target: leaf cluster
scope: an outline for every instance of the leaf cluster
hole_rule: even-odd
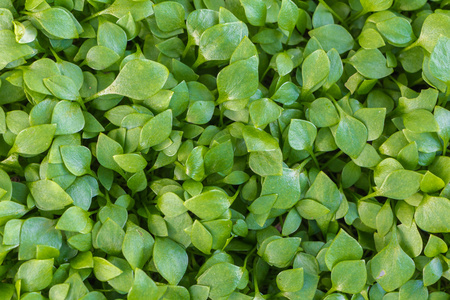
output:
[[[105,299],[234,300],[269,299],[450,300],[450,154],[450,1],[446,0],[91,0],[0,0],[0,299],[101,300]]]

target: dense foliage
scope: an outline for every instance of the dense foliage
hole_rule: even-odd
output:
[[[0,299],[100,300],[105,299],[232,300],[263,299],[450,300],[450,158],[447,152],[450,136],[450,1],[402,0],[171,0],[0,0]]]

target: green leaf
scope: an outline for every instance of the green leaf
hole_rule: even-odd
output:
[[[399,300],[408,299],[412,297],[413,297],[419,300],[420,299],[428,299],[428,291],[421,280],[410,280],[401,287],[399,291]]]
[[[113,156],[113,158],[118,165],[125,171],[128,172],[135,173],[144,169],[147,165],[147,161],[140,155],[136,153],[128,153],[126,154],[118,154]]]
[[[44,125],[40,125],[29,127],[23,130],[18,134],[10,151],[10,153],[18,153],[24,155],[36,155],[41,153],[47,150],[50,146],[52,142],[56,129],[56,125],[52,124],[46,124]]]
[[[404,18],[400,17],[395,17],[376,23],[376,27],[385,39],[391,44],[395,46],[405,46],[411,42],[415,37],[410,22]]]
[[[145,298],[152,299],[156,298],[157,293],[158,289],[155,283],[144,271],[140,269],[136,269],[135,272],[133,285],[128,293],[127,299],[132,300],[137,300]]]
[[[0,224],[3,225],[7,223],[10,220],[22,217],[22,216],[28,212],[27,208],[25,206],[15,202],[14,201],[2,200],[0,203],[1,212],[0,215]]]
[[[122,170],[116,162],[113,157],[123,153],[123,149],[121,145],[109,137],[100,132],[97,143],[96,148],[96,153],[97,159],[100,164],[106,168],[117,171],[118,172],[122,172]]]
[[[120,57],[114,50],[104,46],[97,46],[97,45],[91,48],[90,48],[86,55],[86,62],[89,67],[95,70],[103,70],[111,66],[118,61]]]
[[[321,217],[326,215],[331,211],[327,207],[316,201],[308,199],[302,199],[296,206],[298,212],[302,217],[309,220],[313,220]]]
[[[213,265],[209,268],[197,279],[197,284],[207,286],[210,288],[209,297],[212,298],[222,297],[230,295],[236,288],[243,275],[243,270],[239,267],[227,262],[220,262]]]
[[[194,246],[202,252],[206,254],[210,254],[213,242],[213,238],[210,232],[197,220],[195,220],[193,224],[192,228],[190,232],[191,241]]]
[[[99,257],[93,257],[94,265],[93,271],[96,278],[100,281],[105,282],[110,280],[118,276],[123,273],[123,271],[107,260],[103,258]]]
[[[241,3],[244,8],[247,19],[251,25],[256,26],[263,26],[265,25],[267,12],[266,4],[263,2],[255,0],[240,0]]]
[[[299,9],[295,3],[293,1],[289,0],[282,0],[281,6],[278,15],[278,24],[279,28],[288,32],[289,36],[291,35],[293,30],[294,30],[296,24],[299,17]]]
[[[128,222],[126,231],[122,246],[122,252],[124,256],[132,268],[135,269],[136,275],[139,269],[143,267],[144,265],[149,259],[151,255],[154,243],[154,239],[147,231],[131,222]],[[144,274],[141,273],[139,280],[147,280],[140,277]],[[136,282],[136,276],[135,279]]]
[[[339,116],[333,104],[330,99],[324,98],[318,98],[312,102],[309,108],[309,118],[312,123],[318,127],[329,127],[334,125],[339,122]]]
[[[104,21],[100,22],[97,33],[97,42],[99,46],[103,46],[108,48],[112,50],[120,56],[120,57],[124,55],[127,41],[127,37],[125,31],[119,26],[110,22]]]
[[[217,76],[217,87],[219,94],[219,103],[226,101],[243,99],[248,98],[256,92],[258,87],[258,59],[255,55],[247,59],[237,61],[222,69]]]
[[[220,216],[229,208],[230,204],[227,194],[225,192],[218,190],[211,190],[213,191],[208,191],[201,194],[193,197],[185,201],[184,204],[186,208],[202,219],[207,220],[212,220],[217,218]]]
[[[119,19],[125,16],[130,12],[133,18],[137,22],[149,16],[154,12],[152,6],[154,4],[150,1],[143,1],[121,0],[115,0],[110,6],[103,10],[99,12],[100,15],[109,14],[114,16]]]
[[[277,195],[277,199],[274,205],[274,208],[281,209],[288,209],[292,207],[300,198],[301,186],[300,188],[299,177],[298,171],[286,168],[283,168],[281,176],[279,175],[275,175],[267,176],[262,186],[261,195],[275,194]]]
[[[288,82],[283,83],[271,97],[271,99],[277,102],[288,105],[293,104],[298,98],[300,94],[300,89],[293,83],[288,81]]]
[[[311,37],[315,37],[320,43],[324,50],[328,52],[333,48],[337,50],[340,55],[352,49],[354,44],[353,38],[347,30],[343,27],[339,25],[333,24],[328,24],[314,29],[309,31],[308,33]]]
[[[33,217],[24,221],[21,231],[20,237],[19,254],[18,256],[20,260],[28,260],[36,258],[36,246],[41,245],[49,246],[56,249],[60,249],[62,242],[62,236],[60,231],[55,229],[55,221],[46,218],[40,217]]]
[[[20,266],[17,272],[15,277],[15,281],[20,280],[21,284],[20,283],[21,288],[24,292],[28,292],[39,291],[46,288],[52,282],[53,276],[53,259],[37,260],[33,259],[25,262]]]
[[[152,96],[158,92],[164,85],[168,79],[169,73],[166,67],[159,63],[150,60],[142,59],[135,59],[137,60],[132,60],[126,63],[114,81],[105,89],[96,94],[96,97],[106,95],[113,94],[120,95],[139,100],[143,100]],[[139,80],[135,80],[135,78],[139,78]]]
[[[257,129],[251,126],[245,126],[242,132],[247,148],[248,152],[265,151],[271,151],[279,149],[278,142],[269,134],[263,130]]]
[[[177,285],[184,275],[188,264],[188,257],[185,251],[180,245],[169,238],[161,238],[157,237],[154,244],[153,253],[153,260],[156,268],[163,278],[167,280],[171,285]]]
[[[283,109],[270,99],[266,98],[262,98],[252,102],[249,107],[249,111],[250,117],[253,123],[257,127],[262,128],[267,125],[277,120],[281,115]]]
[[[387,67],[387,62],[385,56],[377,49],[363,49],[358,51],[349,59],[349,63],[362,75],[370,79],[380,79],[390,75],[393,71],[393,69]]]
[[[424,249],[424,254],[428,257],[434,257],[441,253],[445,253],[448,251],[448,247],[446,243],[440,238],[432,234],[430,234],[428,241]]]
[[[450,139],[450,112],[446,109],[439,106],[436,106],[434,112],[434,117],[439,126],[438,135],[443,139],[444,143],[444,152],[447,146]]]
[[[415,193],[419,190],[420,184],[422,177],[419,173],[407,170],[395,170],[387,176],[376,193],[378,195],[400,200],[407,198]]]
[[[107,203],[106,205],[101,208],[98,214],[98,218],[102,223],[106,222],[108,218],[112,219],[115,222],[121,227],[124,227],[127,221],[128,215],[126,208],[116,204]]]
[[[304,269],[302,268],[298,268],[296,269],[286,270],[282,271],[277,275],[276,280],[277,285],[280,290],[284,292],[295,292],[301,290],[303,286],[304,282]]]
[[[333,268],[331,272],[331,280],[333,285],[332,289],[342,292],[346,293],[355,294],[361,292],[366,284],[367,278],[367,273],[364,260],[350,260],[346,261],[342,261],[336,264]]]
[[[276,202],[278,195],[274,194],[270,194],[268,195],[264,195],[259,197],[252,202],[248,209],[253,213],[256,214],[265,214],[269,212],[272,208],[274,203]]]
[[[40,180],[29,183],[28,186],[38,208],[45,211],[49,211],[62,209],[73,202],[72,198],[56,183],[50,180]]]
[[[33,49],[29,46],[25,44],[20,44],[16,41],[14,33],[10,30],[0,30],[0,50],[2,54],[0,61],[0,69],[2,69],[8,64],[14,61],[29,55],[33,54]]]
[[[176,194],[172,192],[168,192],[166,193],[165,193],[157,199],[157,205],[158,207],[165,216],[174,217],[175,217],[186,212],[187,210],[182,199]]]
[[[393,2],[393,0],[361,0],[361,4],[365,12],[371,12],[382,11],[386,10],[390,8]]]
[[[219,15],[217,11],[206,9],[198,9],[191,12],[188,17],[186,21],[186,25],[189,36],[189,38],[192,38],[196,46],[200,44],[200,39],[203,33],[209,28],[219,23]]]
[[[407,282],[413,275],[415,268],[414,261],[403,251],[398,242],[396,234],[393,234],[389,243],[384,249],[377,253],[371,261],[371,273],[373,277],[381,286],[384,290],[389,292],[398,288]]]
[[[352,158],[353,162],[359,166],[361,167],[372,168],[376,166],[381,160],[381,158],[375,149],[370,144],[366,144],[363,149],[363,150],[357,158]]]
[[[422,251],[423,247],[423,242],[417,227],[415,223],[411,221],[406,223],[400,216],[401,216],[400,210],[397,211],[397,217],[405,224],[398,225],[397,227],[400,240],[400,245],[405,252],[411,257],[416,257],[420,255]]]
[[[332,128],[332,130],[335,140],[337,146],[345,153],[351,157],[354,158],[358,157],[364,149],[366,142],[368,138],[368,132],[366,127],[363,123],[352,117],[346,114],[343,114],[336,128]]]
[[[290,124],[288,136],[289,144],[293,149],[298,150],[306,150],[311,152],[314,141],[317,135],[317,130],[314,124],[310,122],[303,120],[296,119],[292,119]]]
[[[441,197],[425,196],[421,203],[417,208],[415,214],[415,219],[417,224],[420,229],[433,233],[445,233],[450,231],[449,225],[450,220],[446,217],[450,211],[450,202],[447,198]]]
[[[74,232],[87,233],[91,231],[93,225],[93,221],[89,217],[89,213],[82,209],[76,206],[74,206],[67,209],[63,214],[56,224],[55,228],[59,230],[71,231]]]
[[[65,166],[70,172],[76,176],[80,176],[91,173],[90,172],[91,157],[92,155],[89,149],[83,146],[72,146],[69,145],[65,146],[60,147],[61,156]]]
[[[339,191],[336,186],[334,182],[323,172],[319,172],[316,177],[314,181],[306,193],[305,197],[318,201],[329,209],[332,213],[336,212],[339,207],[341,197]]]
[[[108,254],[112,255],[116,255],[121,254],[123,241],[124,241],[125,233],[123,230],[116,222],[109,218],[108,217],[104,223],[101,226],[97,234],[96,241],[99,248]]]
[[[363,255],[363,251],[361,245],[353,238],[347,233],[341,229],[338,234],[333,240],[325,254],[325,262],[329,270],[333,270],[335,266],[339,263],[343,261],[359,261]]]
[[[425,266],[423,270],[423,285],[426,287],[431,285],[437,282],[441,277],[443,273],[443,267],[441,262],[439,258],[435,257],[426,265]],[[422,293],[425,294],[426,289],[424,288]]]
[[[302,65],[302,75],[303,89],[304,93],[312,93],[321,87],[325,82],[330,72],[330,61],[325,51],[321,50],[317,50],[308,56],[307,56]]]
[[[233,166],[234,155],[233,146],[230,140],[227,141],[216,146],[207,151],[204,157],[205,169],[206,175],[218,172],[226,171]]]
[[[379,32],[375,29],[371,28],[368,28],[363,30],[358,38],[358,41],[362,48],[367,49],[376,49],[384,46],[385,44],[383,38]]]
[[[444,181],[440,178],[432,173],[428,171],[424,174],[424,175],[420,184],[420,189],[425,192],[428,193],[432,193],[441,190],[445,185]]]
[[[145,149],[159,144],[165,140],[169,137],[172,129],[172,112],[170,109],[165,111],[150,119],[143,127],[140,136],[139,141],[139,145],[141,149]]]
[[[55,75],[50,77],[43,79],[44,84],[47,88],[55,97],[66,100],[76,100],[80,98],[80,95],[74,81],[70,78],[66,76],[62,75]]]
[[[432,53],[441,35],[450,38],[450,26],[449,24],[450,20],[450,16],[445,14],[437,13],[432,13],[427,16],[424,21],[421,30],[420,35],[417,41],[413,45],[420,46],[430,53]]]
[[[76,133],[82,130],[85,124],[85,120],[81,109],[79,103],[63,100],[57,103],[53,111],[51,122],[57,125],[55,135],[63,135]]]
[[[450,65],[447,63],[450,58],[450,54],[448,50],[450,46],[450,38],[444,36],[440,36],[435,47],[434,48],[431,54],[429,62],[429,66],[430,70],[434,77],[444,82],[448,85],[450,84],[450,74],[449,76],[450,69]]]
[[[4,134],[6,131],[6,116],[4,111],[3,108],[0,108],[0,134]]]
[[[283,160],[282,153],[280,149],[275,149],[277,150],[251,152],[249,156],[249,165],[253,172],[261,176],[282,175],[282,167],[283,169],[282,160]]]
[[[360,109],[355,112],[354,117],[362,122],[366,127],[368,132],[368,136],[367,141],[371,141],[375,140],[380,137],[383,131],[384,127],[386,112],[386,108],[364,108]]]
[[[378,233],[382,236],[386,236],[391,229],[394,221],[394,216],[390,205],[390,201],[388,199],[377,214],[376,219],[376,225]]]
[[[56,7],[52,7],[47,9],[32,13],[31,16],[31,21],[35,27],[41,29],[52,38],[61,39],[74,39],[78,38],[78,32],[76,26],[70,13],[62,8]]]
[[[159,3],[153,6],[156,22],[159,28],[163,31],[169,32],[186,27],[185,26],[184,18],[185,16],[185,11],[183,6],[179,3],[172,1],[165,2]]]
[[[300,238],[291,237],[285,238],[278,237],[277,239],[269,240],[267,244],[263,245],[259,248],[258,253],[268,264],[274,266],[278,268],[283,268],[289,265],[297,252],[298,248],[300,244]]]
[[[439,126],[434,117],[432,113],[426,110],[422,109],[418,109],[403,115],[403,121],[405,128],[413,132],[421,133],[424,132],[436,132],[439,130]]]
[[[199,43],[199,55],[207,60],[228,60],[232,55],[234,51],[241,41],[244,36],[248,35],[248,30],[246,25],[241,22],[234,22],[230,23],[217,24],[206,29],[201,35]]]

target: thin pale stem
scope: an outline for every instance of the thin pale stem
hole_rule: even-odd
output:
[[[344,19],[342,19],[340,15],[335,12],[325,1],[326,0],[319,0],[320,3],[328,10],[339,20],[344,27],[347,27],[347,24]]]

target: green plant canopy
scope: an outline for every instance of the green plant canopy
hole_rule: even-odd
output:
[[[307,300],[450,300],[450,159],[450,0],[11,0],[0,0],[0,300],[209,300],[249,300],[276,299]]]

